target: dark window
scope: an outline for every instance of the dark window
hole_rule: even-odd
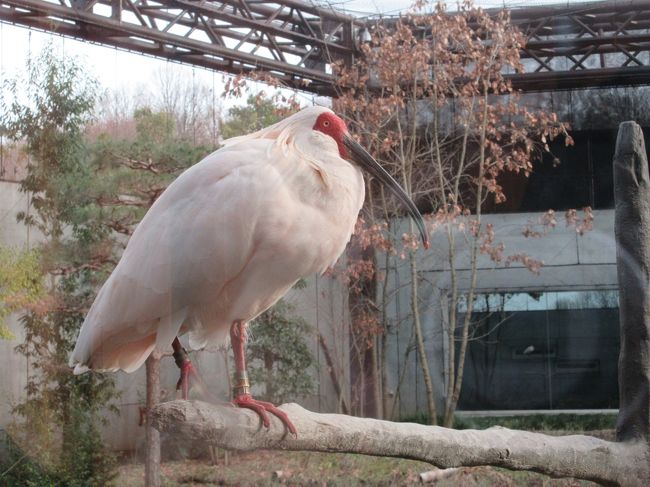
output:
[[[550,146],[551,152],[542,154],[541,158],[533,163],[534,169],[530,177],[505,172],[500,180],[507,198],[506,202],[496,205],[492,201],[486,204],[485,211],[492,213],[521,212],[543,212],[549,209],[561,211],[573,208],[579,209],[588,206],[594,209],[608,209],[614,207],[612,163],[615,149],[616,131],[612,130],[572,131],[575,144],[567,147],[561,141],[553,142]],[[645,129],[646,139],[650,134],[650,129]]]
[[[497,294],[479,295],[474,307],[472,339],[469,343],[459,409],[465,410],[514,409],[559,409],[618,408],[617,364],[619,350],[618,291],[594,291]]]

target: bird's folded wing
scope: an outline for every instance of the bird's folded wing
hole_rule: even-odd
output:
[[[82,372],[85,367],[102,370],[136,370],[155,347],[168,348],[188,315],[189,308],[213,297],[223,285],[239,273],[252,252],[255,225],[264,212],[262,206],[266,204],[259,195],[265,194],[269,184],[281,184],[272,167],[255,153],[265,151],[269,141],[256,141],[245,148],[227,148],[216,152],[188,170],[169,186],[145,216],[131,238],[119,263],[100,291],[85,320],[71,358],[71,365],[78,365],[77,371]]]

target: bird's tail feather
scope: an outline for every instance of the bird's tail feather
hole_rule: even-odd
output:
[[[152,334],[145,337],[128,342],[128,338],[121,336],[115,336],[105,341],[93,351],[89,355],[86,361],[75,361],[73,357],[74,374],[81,374],[90,370],[111,372],[122,370],[128,373],[135,371],[141,366],[154,349],[156,344],[156,334]]]

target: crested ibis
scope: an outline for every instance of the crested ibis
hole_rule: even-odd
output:
[[[253,399],[247,375],[244,351],[246,324],[274,304],[302,277],[323,272],[339,258],[351,236],[364,200],[363,169],[392,191],[417,223],[425,248],[429,241],[420,212],[399,185],[350,135],[344,121],[325,107],[309,107],[271,126],[247,135],[226,140],[224,146],[181,174],[158,198],[135,230],[117,266],[98,293],[84,321],[70,360],[76,374],[92,370],[132,372],[140,367],[154,349],[165,350],[172,346],[182,375],[177,386],[186,400],[190,375],[195,371],[177,337],[188,332],[191,348],[223,343],[230,337],[235,359],[234,404],[254,410],[268,428],[268,412],[277,416],[294,435],[296,430],[286,414],[271,404]]]

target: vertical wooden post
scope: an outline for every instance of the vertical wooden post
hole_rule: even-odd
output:
[[[145,487],[161,487],[160,466],[161,453],[160,448],[160,436],[159,431],[154,428],[151,422],[151,410],[160,402],[160,357],[158,353],[154,351],[146,361],[146,430],[145,447],[146,451],[145,460]]]
[[[617,248],[617,261],[620,301],[621,347],[619,362],[619,378],[620,406],[617,424],[617,437],[619,441],[641,440],[647,442],[650,438],[650,178],[643,134],[639,125],[634,122],[623,122],[619,128],[614,159],[615,225]]]

